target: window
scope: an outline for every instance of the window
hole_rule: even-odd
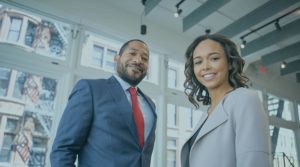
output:
[[[187,121],[187,126],[186,126],[188,129],[192,129],[194,124],[193,115],[193,110],[191,109],[187,109],[186,112],[186,116],[187,120],[186,123]]]
[[[170,68],[169,66],[168,71],[168,88],[176,88],[177,84],[177,70],[173,68]]]
[[[91,61],[92,65],[98,67],[102,67],[104,52],[104,47],[98,45],[94,45],[93,48],[92,60]]]
[[[52,57],[61,59],[65,59],[66,55],[67,48],[69,45],[69,41],[71,32],[69,26],[58,22],[48,21],[48,19],[41,18],[41,17],[26,13],[23,11],[19,11],[16,9],[12,9],[9,7],[0,6],[1,15],[0,13],[1,23],[9,23],[8,28],[4,28],[0,29],[2,36],[0,36],[6,38],[0,40],[2,42],[14,42],[14,44],[19,46],[27,51],[31,52],[33,51],[39,54]],[[3,17],[4,13],[9,17]]]
[[[167,119],[168,117],[167,123],[168,127],[171,127],[172,128],[177,126],[177,113],[176,106],[173,104],[168,104],[167,107]]]
[[[35,37],[37,26],[37,25],[30,21],[28,21],[28,24],[25,37],[25,45],[32,47],[33,42]]]
[[[153,84],[158,84],[159,72],[159,56],[161,55],[157,54],[159,53],[153,52],[150,51],[149,63],[149,67],[148,72],[144,80],[148,82],[155,83]]]
[[[18,42],[20,34],[22,23],[22,19],[15,17],[11,17],[10,20],[10,25],[8,34],[7,39],[8,41],[17,42]]]
[[[117,54],[117,51],[112,49],[107,49],[107,53],[105,59],[105,67],[106,69],[111,71],[114,72],[115,68],[114,56],[118,55]]]
[[[293,131],[288,129],[283,128],[279,128],[273,126],[271,127],[270,125],[271,132],[274,132],[278,134],[271,133],[272,145],[272,146],[274,149],[275,147],[274,164],[278,164],[283,166],[285,162],[285,164],[289,164],[289,162],[284,158],[283,157],[283,153],[287,156],[294,165],[294,166],[298,166],[299,165],[298,163],[296,150],[295,141],[295,137]],[[278,129],[276,131],[275,127],[276,128]]]
[[[168,63],[168,88],[171,88],[183,91],[184,89],[183,84],[185,79],[184,74],[184,64],[173,60],[169,60]]]
[[[177,144],[176,139],[171,138],[173,139],[168,139],[167,144],[167,167],[176,167],[176,158],[177,160],[176,154]]]
[[[2,25],[2,21],[3,19],[0,14],[0,34],[1,36]],[[0,7],[1,9],[1,4]]]
[[[7,116],[2,116],[1,118],[6,120],[7,121],[2,120],[1,122],[6,122],[4,135],[2,144],[0,154],[0,162],[10,162],[12,153],[11,147],[12,149],[14,139],[16,135],[17,127],[18,120],[6,117]]]
[[[293,108],[292,102],[289,101],[285,99],[281,99],[275,96],[269,94],[268,97],[268,108],[269,115],[273,115],[279,118],[286,119],[284,120],[292,121],[292,114]]]
[[[10,134],[6,134],[5,132],[3,139],[3,141],[0,153],[0,162],[10,162],[11,156],[11,147],[13,143],[14,135]]]
[[[6,96],[8,88],[9,80],[11,71],[9,70],[11,69],[3,68],[0,67],[0,96]]]
[[[24,85],[26,78],[27,77],[25,73],[21,72],[17,72],[17,76],[16,78],[15,85],[13,93],[13,97],[20,99],[23,97],[23,93],[24,93],[23,91]]]
[[[2,70],[1,75],[5,69],[6,73],[2,76],[6,76],[8,85],[12,97],[3,97],[6,99],[0,99],[0,124],[5,123],[5,125],[1,125],[0,127],[5,127],[5,131],[0,131],[0,135],[4,137],[0,144],[1,148],[0,157],[0,162],[12,163],[12,155],[18,158],[14,158],[22,161],[17,163],[24,163],[22,160],[28,156],[28,166],[45,166],[45,158],[48,151],[47,146],[48,142],[52,136],[50,136],[54,114],[54,103],[57,93],[57,81],[53,79],[20,71],[0,68]],[[22,136],[26,135],[27,141],[26,147],[21,147],[28,149],[18,151],[17,142],[21,142]],[[28,150],[29,147],[30,153],[23,155],[19,152]],[[12,75],[8,78],[7,76],[8,70]],[[25,129],[30,129],[26,131],[22,131]],[[16,104],[16,99],[18,100]]]

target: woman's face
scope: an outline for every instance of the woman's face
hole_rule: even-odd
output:
[[[229,72],[230,67],[227,61],[227,58],[225,54],[224,50],[220,44],[212,40],[208,39],[206,39],[198,44],[193,53],[193,57],[194,73],[198,81],[203,85],[209,90],[217,89],[221,88],[225,88],[231,87],[228,80]]]

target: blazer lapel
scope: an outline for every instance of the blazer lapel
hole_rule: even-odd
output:
[[[130,105],[125,93],[124,92],[121,86],[117,80],[113,77],[110,77],[108,80],[108,84],[110,88],[111,93],[114,99],[116,104],[118,104],[118,108],[120,108],[117,110],[119,113],[123,118],[128,126],[131,133],[134,137],[132,137],[136,140],[137,144],[139,143],[138,138],[137,132],[134,120],[132,114],[132,110],[131,105]]]
[[[224,111],[222,105],[222,103],[220,103],[215,110],[208,118],[205,123],[200,130],[193,145],[203,136],[216,128],[222,124],[228,119],[228,115]]]

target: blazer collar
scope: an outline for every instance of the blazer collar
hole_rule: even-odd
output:
[[[208,117],[204,124],[200,130],[196,138],[194,143],[193,144],[192,149],[194,145],[194,144],[205,135],[208,133],[209,133],[222,124],[228,120],[228,116],[226,112],[224,110],[223,106],[224,98],[223,101],[220,103],[218,105],[215,109],[211,114],[209,117],[207,113],[205,113]],[[202,117],[202,123],[199,125],[198,126],[196,130],[202,125],[206,117]]]

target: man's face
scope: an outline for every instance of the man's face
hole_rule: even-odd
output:
[[[117,74],[124,80],[130,84],[130,85],[135,86],[146,76],[148,68],[149,58],[149,51],[147,47],[144,43],[137,41],[133,41],[128,44],[122,55],[119,55],[115,56],[115,61],[117,65]]]

